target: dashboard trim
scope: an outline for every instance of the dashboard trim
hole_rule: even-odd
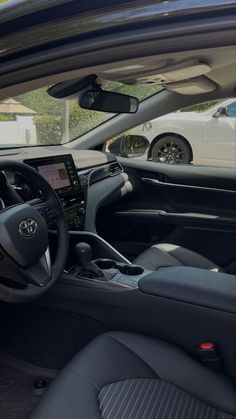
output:
[[[193,185],[189,185],[185,184],[166,182],[155,179],[150,178],[142,177],[142,181],[144,182],[153,184],[157,186],[163,186],[179,188],[186,188],[191,189],[204,190],[214,192],[219,192],[223,193],[236,194],[236,191],[232,190],[224,189],[209,187]]]

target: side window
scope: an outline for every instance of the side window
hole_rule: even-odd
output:
[[[230,167],[235,169],[236,165],[236,121],[230,119],[236,117],[236,101],[228,101],[212,102],[194,106],[190,108],[177,111],[149,121],[112,139],[106,143],[106,151],[113,153],[117,156],[154,162],[158,164],[188,164],[202,166]]]
[[[227,116],[229,117],[236,118],[236,102],[233,102],[233,103],[227,106],[226,108],[227,112]]]

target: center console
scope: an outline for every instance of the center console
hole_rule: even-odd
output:
[[[68,224],[69,230],[83,230],[85,219],[86,200],[87,186],[81,184],[74,162],[72,155],[69,154],[63,155],[24,160],[24,162],[32,167],[40,173],[48,182],[57,194],[63,206]]]
[[[102,238],[94,233],[84,231],[82,232],[70,232],[70,250],[66,268],[64,273],[67,278],[67,284],[69,280],[76,285],[80,280],[87,286],[96,285],[103,288],[112,287],[129,288],[133,289],[138,288],[139,280],[152,272],[134,264],[133,264]]]
[[[169,267],[164,266],[156,271],[147,270],[141,266],[133,264],[129,261],[103,239],[96,234],[83,231],[85,232],[70,232],[70,243],[71,249],[65,273],[72,277],[90,282],[96,281],[108,285],[124,286],[133,289],[137,289],[142,293],[154,297],[167,298],[187,303],[224,311],[228,311],[236,314],[236,308],[235,304],[236,296],[236,276],[221,272],[214,272],[203,269],[183,266]]]
[[[45,298],[50,305],[70,311],[92,316],[108,326],[109,330],[128,330],[138,333],[149,334],[179,345],[198,359],[199,355],[199,345],[203,342],[213,342],[219,354],[223,372],[235,379],[236,375],[236,360],[235,356],[236,346],[235,332],[236,322],[236,276],[220,272],[213,272],[197,268],[181,267],[164,267],[155,272],[151,272],[131,263],[107,242],[96,234],[84,231],[70,232],[70,250],[66,269],[57,284]]]
[[[140,266],[119,262],[112,259],[100,258],[102,259],[98,259],[92,260],[83,265],[81,263],[81,259],[79,265],[74,266],[72,270],[70,270],[70,275],[71,275],[82,280],[90,280],[104,282],[108,285],[112,286],[116,286],[134,288],[138,287],[139,280],[144,277],[151,273]],[[83,243],[79,243],[80,246]]]

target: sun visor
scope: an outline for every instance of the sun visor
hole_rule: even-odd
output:
[[[211,71],[211,67],[206,63],[198,63],[186,62],[184,63],[179,63],[178,65],[163,69],[160,73],[142,77],[138,78],[137,82],[141,84],[146,84],[157,83],[159,84],[177,82],[182,81],[205,75]]]
[[[206,93],[214,91],[216,88],[216,84],[214,83],[210,80],[204,77],[198,77],[198,78],[172,83],[164,84],[164,87],[168,90],[170,90],[183,95],[194,95]]]

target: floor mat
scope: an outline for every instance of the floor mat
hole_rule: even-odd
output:
[[[1,353],[0,356],[0,419],[27,419],[27,418],[33,409],[38,403],[41,397],[45,392],[56,374],[56,372],[32,366],[24,362],[18,361],[13,358]],[[35,379],[47,380],[48,385],[42,389],[36,388],[34,387]]]
[[[51,308],[37,304],[6,304],[0,303],[0,327],[1,333],[0,346],[0,350],[16,358],[34,365],[45,368],[62,369],[64,365],[68,363],[72,357],[76,354],[89,342],[99,334],[105,332],[109,329],[100,322],[88,316]]]

